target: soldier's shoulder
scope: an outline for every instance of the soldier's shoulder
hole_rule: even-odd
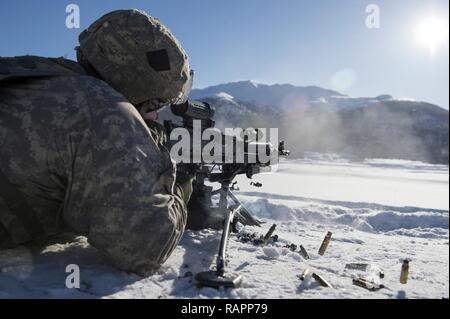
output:
[[[94,98],[97,96],[109,96],[117,98],[124,102],[128,102],[128,100],[119,92],[103,80],[91,75],[72,75],[74,76],[62,77],[61,76],[60,80],[66,82],[67,86],[71,86],[71,89],[75,89],[79,91],[83,91],[87,94]]]
[[[26,56],[4,57],[0,57],[0,84],[4,85],[11,81],[23,80],[44,79],[45,84],[41,82],[43,88],[47,85],[54,87],[56,85],[61,91],[68,90],[84,91],[89,90],[101,91],[105,94],[110,94],[116,96],[122,95],[105,82],[91,75],[77,62],[62,57],[56,58],[25,55]]]
[[[85,75],[87,74],[81,65],[74,61],[69,60],[62,57],[58,58],[51,58],[29,55],[24,56],[6,57],[0,57],[0,74],[3,79],[23,77],[55,76],[60,75]]]

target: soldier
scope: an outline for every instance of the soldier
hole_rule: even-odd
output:
[[[78,63],[68,60],[28,56],[0,59],[0,249],[9,248],[68,230],[87,236],[90,244],[97,248],[117,268],[146,275],[165,262],[179,241],[185,227],[187,216],[186,206],[192,191],[192,176],[176,174],[176,165],[171,159],[168,151],[161,143],[162,138],[153,122],[157,116],[156,111],[164,105],[184,102],[190,90],[192,81],[187,55],[169,30],[156,19],[139,10],[118,10],[103,16],[80,34],[77,52]]]

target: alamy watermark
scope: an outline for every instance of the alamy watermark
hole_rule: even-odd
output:
[[[228,164],[229,163],[263,164],[268,165],[275,164],[278,160],[278,128],[257,128],[259,129],[249,128],[245,129],[239,128],[225,128],[224,133],[216,127],[202,129],[201,120],[194,120],[192,129],[188,129],[183,127],[179,127],[172,130],[169,137],[171,142],[170,153],[172,158],[178,163]]]
[[[366,10],[367,16],[365,22],[366,27],[369,29],[379,29],[381,26],[381,15],[380,6],[376,4],[370,4],[366,6]]]
[[[79,289],[80,287],[80,269],[78,265],[74,264],[70,264],[66,266],[65,272],[70,274],[66,277],[65,284],[67,289]]]
[[[65,21],[65,24],[68,29],[79,29],[80,27],[80,9],[78,5],[73,3],[66,6],[65,11],[68,14]]]

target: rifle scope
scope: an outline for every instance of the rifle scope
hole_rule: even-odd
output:
[[[215,113],[215,107],[205,102],[197,101],[193,101],[187,100],[184,104],[175,104],[171,105],[171,110],[174,115],[186,118],[202,120],[208,120],[212,119]]]

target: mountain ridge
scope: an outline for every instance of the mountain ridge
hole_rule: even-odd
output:
[[[403,98],[395,98],[391,95],[387,94],[383,94],[372,97],[354,97],[341,93],[337,91],[321,87],[316,85],[298,86],[287,83],[277,84],[263,84],[248,80],[246,81],[240,81],[223,83],[202,88],[197,88],[192,90],[190,96],[193,99],[215,98],[226,94],[230,101],[232,97],[236,102],[250,103],[265,107],[289,108],[291,104],[302,104],[313,107],[321,107],[330,110],[340,108],[345,108],[362,107],[372,103],[376,103],[382,101],[403,101]],[[428,103],[424,101],[405,99],[411,102],[420,103]],[[446,109],[438,105],[432,104],[445,110]]]

